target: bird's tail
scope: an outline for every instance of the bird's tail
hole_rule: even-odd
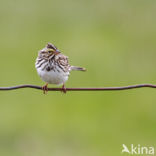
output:
[[[81,67],[71,66],[70,70],[71,68],[71,70],[80,71],[86,71],[86,69]]]

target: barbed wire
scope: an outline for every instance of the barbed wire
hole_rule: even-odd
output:
[[[127,90],[132,89],[143,88],[147,87],[145,88],[149,87],[147,88],[156,88],[156,85],[150,84],[139,84],[135,85],[124,86],[118,87],[102,87],[98,88],[94,87],[85,88],[87,87],[77,88],[66,88],[66,91],[114,91]],[[9,87],[0,87],[0,91],[4,91],[13,90],[25,88],[31,88],[35,89],[42,90],[42,87],[41,86],[26,84],[22,85],[21,85]],[[63,89],[61,88],[48,88],[48,91],[63,91]]]

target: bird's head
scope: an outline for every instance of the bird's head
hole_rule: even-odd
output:
[[[39,53],[40,56],[43,57],[50,58],[48,57],[53,56],[59,54],[60,52],[53,44],[49,43],[45,46],[46,47],[42,49]]]

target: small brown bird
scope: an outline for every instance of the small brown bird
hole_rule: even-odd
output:
[[[40,76],[42,80],[46,82],[46,83],[47,84],[42,87],[44,94],[48,91],[48,84],[51,84],[62,85],[62,89],[65,94],[66,92],[65,83],[68,79],[70,72],[70,71],[75,70],[80,71],[84,71],[87,69],[83,68],[74,66],[70,66],[68,62],[68,57],[62,54],[53,44],[49,43],[46,46],[46,47],[39,51],[38,56],[36,60],[35,66],[39,75]]]

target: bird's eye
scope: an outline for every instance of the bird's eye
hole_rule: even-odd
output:
[[[51,52],[53,51],[48,51],[49,54],[53,53]]]

